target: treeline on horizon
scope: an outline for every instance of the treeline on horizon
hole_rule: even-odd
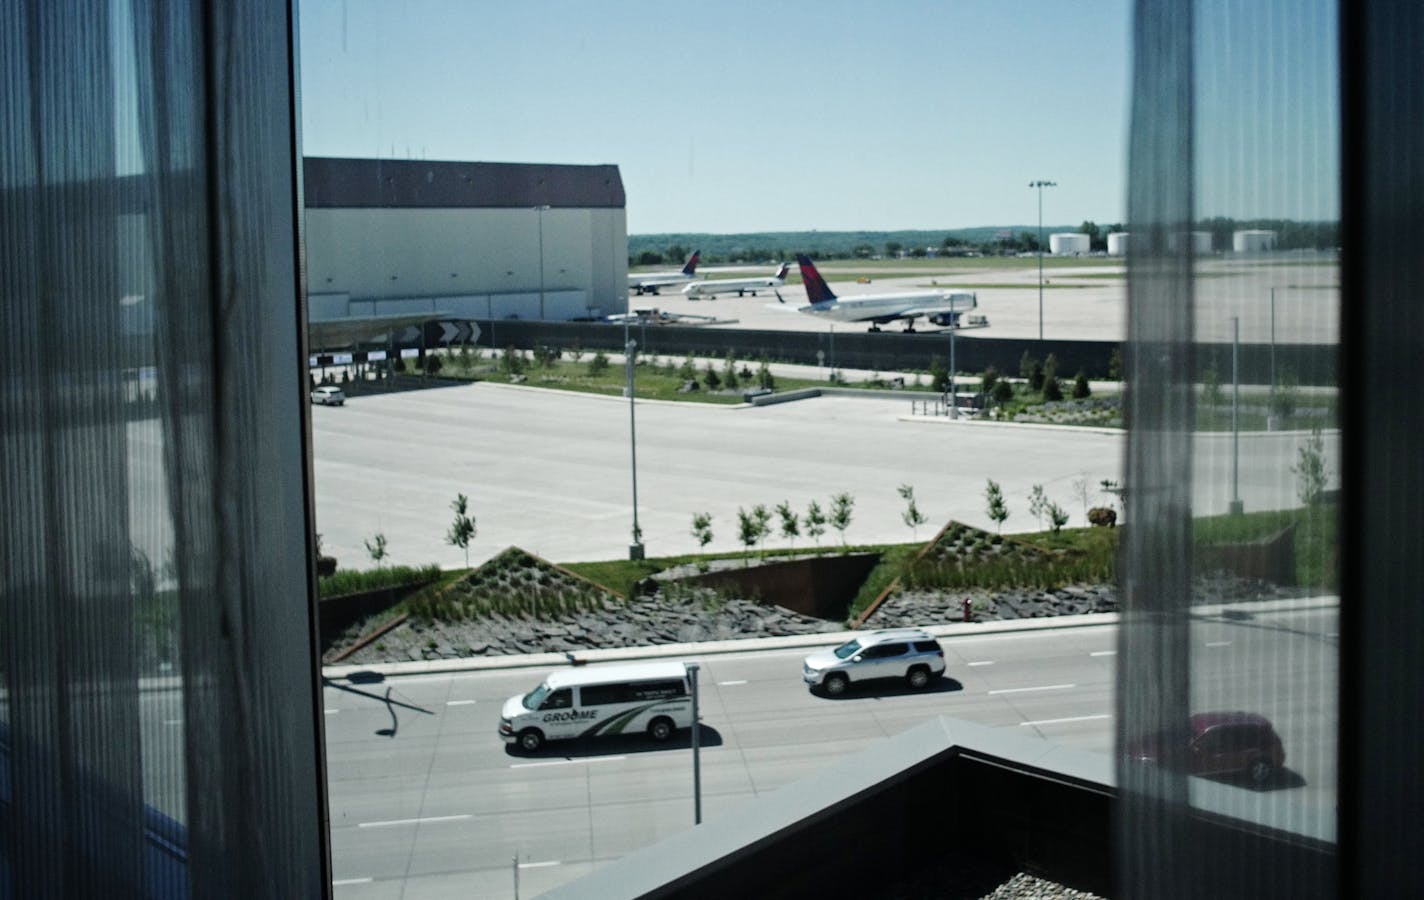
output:
[[[1037,226],[984,226],[945,230],[759,232],[735,234],[677,233],[628,235],[629,265],[681,264],[692,251],[700,248],[702,264],[735,263],[772,263],[787,260],[802,252],[817,260],[864,259],[880,257],[944,255],[1008,255],[1039,250]],[[1195,229],[1211,233],[1213,251],[1231,251],[1234,231],[1259,229],[1277,232],[1277,250],[1332,249],[1339,247],[1339,223],[1267,219],[1236,220],[1225,216],[1200,220]],[[1077,226],[1044,226],[1043,234],[1075,232],[1088,234],[1092,251],[1105,251],[1107,234],[1129,229],[1120,224],[1099,225],[1087,220]]]

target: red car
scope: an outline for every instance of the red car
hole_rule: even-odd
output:
[[[1198,713],[1191,716],[1187,730],[1159,732],[1130,741],[1127,748],[1130,756],[1138,760],[1153,762],[1194,775],[1215,775],[1245,773],[1254,784],[1261,785],[1269,782],[1284,763],[1285,756],[1282,743],[1269,720],[1259,714],[1236,711]]]

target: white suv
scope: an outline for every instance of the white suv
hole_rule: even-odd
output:
[[[818,688],[828,695],[841,695],[852,682],[891,678],[902,679],[913,689],[924,688],[945,671],[944,650],[933,636],[921,629],[895,629],[865,633],[833,649],[821,650],[807,656],[803,665],[803,680],[814,690]]]
[[[310,392],[311,402],[316,405],[331,405],[340,406],[344,404],[345,398],[344,392],[338,387],[330,385],[325,385],[316,388]]]

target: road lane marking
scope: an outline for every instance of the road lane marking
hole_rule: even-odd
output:
[[[478,701],[472,700],[453,700],[451,701],[447,701],[447,706],[457,706],[474,705]]]
[[[473,814],[460,814],[458,815],[416,818],[359,823],[357,828],[372,828],[443,822],[465,820],[473,818]]]
[[[530,869],[557,866],[561,865],[561,861],[554,860],[550,861],[544,861],[524,863],[519,863],[517,868],[524,869]]]
[[[175,719],[170,719],[164,720],[163,724],[167,726],[177,726],[182,725],[184,720],[180,718]]]
[[[727,686],[744,685],[749,682],[746,680],[735,680],[731,681],[716,682],[718,686]]]
[[[525,763],[511,764],[511,768],[520,768],[541,767],[587,763],[606,762],[628,760],[628,756],[611,756],[609,757],[595,757],[583,759],[567,759]]]
[[[1105,650],[1103,651],[1097,651],[1090,653],[1090,657],[1116,656],[1117,652],[1116,650]]]
[[[1083,721],[1098,720],[1111,718],[1110,714],[1093,715],[1028,721],[1018,723],[1022,726],[1033,726],[1077,722]]]
[[[1208,648],[1215,648],[1228,646],[1232,645],[1232,641],[1217,641],[1213,642],[1206,642],[1204,646]]]
[[[358,878],[335,880],[331,881],[333,886],[339,886],[361,884],[371,883],[375,880],[371,877]]]
[[[967,663],[967,666],[971,667],[986,666],[994,665],[994,661],[972,661]]]
[[[324,715],[334,715],[340,712],[340,708],[324,708]]]
[[[987,692],[989,694],[1005,694],[1026,692],[1070,689],[1077,686],[1074,684],[1057,684],[1051,685],[1026,687],[1007,689],[992,690]]]

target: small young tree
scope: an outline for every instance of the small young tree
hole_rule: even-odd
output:
[[[744,565],[748,565],[750,551],[760,537],[757,533],[755,520],[751,513],[739,506],[737,513],[738,523],[738,541],[743,544],[745,552]]]
[[[450,504],[455,516],[446,535],[446,542],[453,546],[457,546],[464,551],[466,568],[470,567],[468,550],[471,540],[476,536],[477,530],[475,518],[468,514],[468,497],[461,493]]]
[[[807,535],[812,537],[816,542],[819,548],[819,539],[824,534],[827,521],[825,514],[817,501],[813,499],[809,503],[803,521]]]
[[[1115,381],[1123,381],[1123,361],[1120,348],[1115,347],[1110,354],[1108,369],[1108,378]]]
[[[1297,493],[1303,504],[1310,506],[1320,502],[1325,491],[1326,479],[1323,439],[1320,428],[1313,428],[1311,434],[1298,449],[1298,461],[1291,469],[1297,480]]]
[[[693,513],[691,534],[698,541],[699,551],[705,553],[705,547],[713,540],[713,534],[711,526],[712,518],[709,512]],[[696,565],[699,571],[706,572],[708,568],[707,561],[699,558]]]
[[[607,355],[601,350],[597,350],[590,359],[587,370],[589,375],[594,376],[600,375],[608,369],[610,364]]]
[[[992,396],[996,388],[1000,381],[1001,376],[997,368],[991,365],[986,368],[982,374],[980,388],[982,393],[987,396]]]
[[[1091,396],[1091,389],[1089,381],[1085,371],[1080,369],[1075,377],[1071,393],[1071,396],[1075,399],[1085,399]]]
[[[1008,518],[1009,512],[1000,485],[991,479],[988,479],[985,494],[987,506],[986,511],[989,518],[996,523],[997,530],[1001,532],[1003,523]]]
[[[789,501],[784,501],[776,506],[775,511],[780,521],[780,532],[782,537],[788,540],[794,549],[794,539],[800,535],[800,520],[797,514],[790,506]]]
[[[696,380],[697,375],[696,364],[691,352],[689,352],[682,362],[678,370],[679,377],[686,381]]]
[[[843,545],[846,546],[846,540],[845,533],[851,521],[854,499],[849,493],[841,493],[832,497],[831,502],[829,524],[840,533]]]
[[[735,391],[740,387],[739,377],[737,371],[736,362],[730,350],[724,360],[724,365],[722,373],[722,380],[727,389]]]
[[[1036,517],[1039,530],[1042,531],[1042,518],[1048,507],[1049,503],[1042,484],[1034,484],[1029,495],[1029,505],[1030,513]]]
[[[902,519],[906,525],[912,528],[912,533],[917,541],[917,532],[918,526],[925,523],[926,517],[918,508],[914,496],[913,486],[906,484],[901,484],[898,488],[899,495],[905,500],[907,505],[905,510],[902,514]]]
[[[704,372],[704,381],[709,391],[717,391],[721,386],[722,380],[712,363],[707,362]]]
[[[1059,532],[1063,525],[1067,524],[1070,515],[1055,502],[1049,502],[1047,508],[1047,512],[1049,516],[1052,530],[1055,533]]]
[[[992,399],[997,403],[1002,404],[1011,401],[1014,395],[1013,386],[1008,380],[1000,379],[994,386],[991,393]]]
[[[943,393],[948,390],[949,380],[949,371],[939,356],[933,356],[930,361],[931,389],[937,393]]]
[[[1202,373],[1202,382],[1201,401],[1203,406],[1212,411],[1223,403],[1224,399],[1220,375],[1214,367],[1209,367]]]
[[[1058,362],[1055,354],[1049,354],[1044,364],[1042,378],[1042,393],[1044,401],[1049,402],[1062,401],[1063,395],[1057,372]]]
[[[770,370],[767,360],[763,358],[760,363],[757,375],[758,382],[760,387],[767,390],[775,390],[775,378]]]
[[[363,541],[369,554],[378,568],[383,567],[383,563],[388,554],[387,551],[387,539],[383,533],[378,533],[371,539]]]
[[[521,351],[512,345],[505,348],[500,358],[499,367],[501,372],[506,375],[513,375],[522,374],[525,370],[525,361]]]
[[[770,533],[771,513],[764,504],[756,504],[751,511],[756,535],[756,542],[758,546]]]

